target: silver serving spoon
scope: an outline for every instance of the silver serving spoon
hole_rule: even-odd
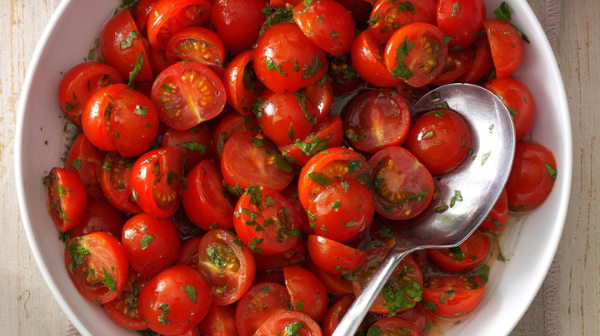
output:
[[[511,114],[499,98],[489,91],[481,87],[469,84],[449,84],[438,88],[428,93],[416,103],[411,111],[412,115],[437,109],[447,108],[456,111],[464,118],[471,132],[471,146],[473,151],[458,168],[436,180],[436,185],[440,190],[440,197],[431,203],[423,213],[413,219],[405,221],[394,221],[381,218],[395,234],[396,243],[349,309],[332,336],[345,336],[354,335],[368,311],[388,279],[404,257],[413,252],[425,249],[439,249],[456,247],[464,241],[475,231],[491,210],[499,197],[508,179],[513,160],[516,140]],[[433,210],[440,206],[442,201],[449,207],[446,211],[439,213]],[[459,191],[461,201],[450,201],[457,191]]]

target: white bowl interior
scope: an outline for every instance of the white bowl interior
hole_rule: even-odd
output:
[[[45,192],[41,179],[51,167],[62,166],[60,158],[65,148],[63,128],[65,121],[56,96],[62,73],[83,60],[104,23],[121,1],[117,0],[93,1],[73,1],[65,0],[45,31],[31,63],[23,89],[18,118],[16,152],[17,189],[24,225],[32,251],[44,278],[58,302],[82,335],[101,335],[130,336],[131,333],[113,323],[100,306],[87,301],[80,296],[68,277],[63,260],[64,245],[57,239],[57,231],[46,211]],[[502,251],[511,260],[505,264],[497,263],[493,267],[484,300],[476,312],[448,330],[447,335],[507,335],[514,327],[529,305],[543,282],[559,242],[567,210],[571,179],[572,153],[569,113],[563,85],[555,58],[539,23],[525,0],[507,0],[513,11],[513,22],[530,37],[532,44],[525,46],[525,56],[517,75],[530,89],[535,99],[538,114],[531,138],[551,149],[556,157],[559,174],[550,198],[537,210],[519,221],[512,220],[501,240]],[[486,0],[489,17],[502,0]]]

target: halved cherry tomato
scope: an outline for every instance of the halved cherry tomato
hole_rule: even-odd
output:
[[[255,258],[257,270],[262,271],[279,269],[290,266],[304,263],[307,259],[307,249],[302,239],[298,239],[295,245],[288,249],[280,253],[273,255],[255,254]]]
[[[459,166],[468,155],[470,148],[470,132],[463,118],[457,113],[451,110],[444,109],[428,112],[420,117],[415,123],[410,131],[405,144],[406,148],[423,164],[432,175],[442,175],[447,173]]]
[[[113,300],[104,304],[104,309],[111,318],[118,324],[130,330],[144,330],[148,328],[148,326],[139,313],[139,294],[141,289],[145,284],[147,280],[133,269],[130,269],[126,284],[123,290],[119,296]]]
[[[425,304],[432,307],[432,311],[436,315],[447,317],[453,317],[465,314],[473,310],[481,300],[485,289],[485,284],[479,275],[457,275],[459,276],[449,275],[445,276],[439,275],[432,275],[425,279],[425,288],[423,292],[423,300]]]
[[[186,240],[196,236],[201,236],[206,232],[200,228],[191,221],[187,216],[182,206],[180,208],[171,218],[175,226],[178,231],[181,240]]]
[[[350,54],[343,55],[345,56],[337,57],[329,56],[329,60],[328,77],[331,78],[331,86],[336,97],[343,97],[350,94],[361,87],[366,82],[358,76],[357,72],[352,63]],[[364,2],[361,0],[355,0],[357,1]]]
[[[415,103],[431,90],[431,86],[427,85],[417,88],[414,87],[404,82],[402,82],[395,87],[395,91],[406,100],[407,104],[412,107]]]
[[[197,329],[200,335],[219,336],[237,336],[237,331],[235,325],[235,305],[219,306],[213,304],[204,319],[198,324]]]
[[[407,336],[419,336],[415,329],[413,325],[402,319],[395,317],[389,317],[381,320],[377,322],[369,328],[368,333],[373,334],[384,336],[394,336],[398,335]]]
[[[384,217],[396,220],[404,220],[412,218],[423,212],[431,202],[434,192],[433,178],[427,169],[407,150],[401,147],[394,146],[383,149],[378,152],[368,161],[373,168],[373,186],[372,193],[375,200],[375,207],[377,212]]]
[[[391,248],[395,245],[396,239],[393,231],[376,215],[369,229],[368,235],[365,235],[358,247],[364,250],[370,250],[374,248],[384,247]]]
[[[204,275],[211,287],[214,305],[224,306],[231,304],[239,300],[249,289],[255,277],[256,268],[254,258],[250,250],[242,245],[241,241],[234,235],[224,230],[221,229],[208,232],[203,238],[199,246],[199,257],[198,270]]]
[[[557,177],[557,165],[553,153],[548,149],[540,144],[529,142],[517,142],[514,160],[511,172],[506,187],[509,209],[513,211],[520,212],[530,211],[536,208],[544,202],[549,196]]]
[[[371,11],[372,6],[368,1],[358,0],[335,0],[341,4],[349,11],[350,11],[356,23],[365,23],[369,19],[369,15]]]
[[[305,235],[310,235],[310,229],[308,217],[299,199],[298,192],[298,187],[297,183],[291,183],[287,188],[282,191],[282,194],[289,202],[294,208],[298,217],[300,228]]]
[[[166,56],[165,50],[157,50],[152,47],[148,48],[149,61],[152,69],[155,74],[160,74],[170,66],[174,64],[174,62],[168,62]],[[150,94],[146,95],[151,98],[151,91],[153,83],[147,83],[150,87]]]
[[[210,130],[204,125],[199,125],[188,130],[178,130],[170,128],[165,132],[162,143],[162,147],[172,147],[177,148],[185,161],[184,168],[187,175],[195,166],[204,160],[213,158]]]
[[[294,310],[305,314],[315,321],[320,321],[326,312],[328,301],[327,292],[325,287],[321,281],[312,273],[308,270],[299,266],[290,266],[283,269],[286,285],[291,299],[290,303]]]
[[[111,18],[105,25],[103,30],[99,37],[98,44],[104,60],[107,64],[119,71],[123,78],[130,78],[130,72],[134,71],[138,62],[141,62],[141,67],[135,80],[137,83],[145,83],[152,82],[153,75],[146,49],[144,45],[143,39],[129,10],[122,10]]]
[[[372,90],[358,96],[350,102],[345,112],[345,118],[344,122],[345,130],[345,136],[354,147],[362,151],[373,153],[384,147],[402,144],[408,134],[411,120],[409,107],[403,97],[393,90]]]
[[[235,314],[236,326],[239,336],[253,336],[260,326],[271,317],[281,312],[289,311],[288,302],[290,299],[288,292],[284,286],[274,283],[259,283],[251,287],[241,299],[237,305]]]
[[[62,168],[54,167],[44,179],[44,183],[47,188],[47,210],[56,226],[60,232],[65,232],[76,226],[85,217],[85,211],[87,207],[88,199],[85,186],[81,181],[77,175]]]
[[[137,5],[134,14],[135,19],[137,25],[142,33],[147,37],[147,26],[148,18],[150,14],[153,10],[156,4],[160,0],[140,0]]]
[[[506,190],[504,189],[501,194],[498,200],[484,221],[482,222],[480,227],[484,230],[491,232],[497,233],[503,231],[503,230],[507,223],[508,217],[508,202]]]
[[[255,336],[291,335],[306,336],[322,336],[321,329],[317,323],[307,315],[299,312],[281,312],[265,321],[258,329],[254,335]]]
[[[64,258],[69,277],[81,295],[88,300],[102,304],[112,301],[120,295],[124,288],[128,277],[128,261],[122,246],[116,238],[105,232],[94,232],[84,236],[73,238],[66,243]]]
[[[208,284],[201,274],[191,267],[180,265],[176,265],[160,273],[149,281],[142,289],[140,294],[139,305],[140,312],[151,329],[159,333],[170,335],[183,334],[196,326],[207,314],[211,306],[212,298]]]
[[[432,317],[425,309],[423,303],[419,303],[414,307],[405,311],[396,314],[395,318],[396,317],[405,321],[409,323],[413,326],[415,332],[419,335],[426,335],[433,328],[434,324]],[[425,255],[426,258],[426,252]]]
[[[410,85],[416,87],[420,87],[428,84],[436,78],[443,70],[447,55],[448,48],[444,43],[444,33],[434,26],[428,23],[416,22],[407,25],[401,28],[392,35],[386,46],[385,53],[385,64],[387,68],[394,77],[403,80]]]
[[[315,110],[315,114],[316,122],[318,123],[324,120],[330,113],[332,111],[334,99],[333,90],[330,81],[324,76],[321,81],[305,88],[303,91],[307,98],[310,103],[314,106]]]
[[[346,296],[329,307],[325,315],[322,323],[324,336],[331,336],[343,318],[354,301],[354,297],[350,296]],[[357,331],[357,334],[364,333],[365,328],[361,325]]]
[[[321,0],[319,1],[302,2],[294,6],[293,14],[294,20],[303,32],[311,41],[322,49],[335,56],[342,56],[350,50],[355,31],[355,24],[351,14],[346,9],[344,6],[332,0]]]
[[[226,95],[224,87],[218,75],[207,66],[194,62],[187,62],[174,64],[158,75],[153,85],[152,94],[152,100],[158,109],[159,118],[168,126],[180,130],[189,129],[204,121],[212,119],[222,112],[226,102]]]
[[[250,115],[252,112],[252,107],[260,95],[264,87],[258,80],[253,67],[254,50],[248,50],[241,53],[233,59],[229,65],[225,69],[223,76],[223,82],[227,95],[227,101],[234,109],[242,115]]]
[[[283,190],[291,182],[293,175],[292,168],[278,151],[276,146],[262,135],[255,132],[246,131],[233,135],[227,142],[222,153],[221,166],[223,177],[226,183],[233,187],[242,188],[246,188],[252,185],[260,185],[277,190]]]
[[[267,6],[267,0],[222,0],[215,3],[212,10],[211,23],[217,34],[222,40],[226,50],[229,55],[236,55],[251,48],[258,38],[259,30],[255,27],[261,27],[266,18],[261,11]]]
[[[97,62],[85,62],[77,65],[65,73],[59,87],[58,93],[59,103],[61,107],[70,119],[78,125],[81,125],[81,117],[85,103],[91,94],[101,88],[111,84],[123,83],[123,76],[115,69],[108,65]]]
[[[308,250],[312,262],[325,272],[337,275],[345,275],[357,271],[363,264],[366,258],[366,253],[351,247],[323,237],[314,235],[310,235],[307,240]]]
[[[133,214],[141,213],[142,211],[138,205],[136,200],[133,195],[130,182],[131,172],[135,159],[131,158],[124,158],[116,152],[110,152],[105,157],[101,173],[101,187],[104,195],[108,201],[117,209],[126,213]]]
[[[179,60],[192,61],[208,66],[216,72],[223,68],[225,57],[225,49],[223,43],[217,34],[207,28],[197,27],[190,27],[181,30],[174,34],[169,40],[166,51],[166,60],[170,63],[174,63]]]
[[[304,165],[309,161],[312,156],[325,149],[338,147],[342,144],[343,130],[343,126],[342,121],[339,115],[329,115],[314,127],[307,137],[302,140],[298,139],[294,143],[279,147],[282,153],[289,161],[299,165]]]
[[[310,259],[308,264],[309,268],[319,279],[324,285],[332,297],[338,297],[348,295],[354,295],[352,282],[348,279],[354,280],[356,276],[356,272],[350,272],[343,275],[334,275],[326,272],[322,270],[314,264],[314,260]]]
[[[268,28],[258,40],[255,50],[253,66],[258,77],[266,87],[277,93],[291,93],[318,82],[326,72],[327,66],[327,60],[325,52],[312,43],[295,24],[284,22]]]
[[[65,167],[67,170],[78,175],[80,179],[85,185],[88,195],[95,199],[105,199],[101,189],[100,182],[101,168],[103,164],[105,154],[93,146],[86,137],[85,134],[80,134],[72,145],[66,158]]]
[[[374,41],[369,31],[362,31],[354,40],[351,49],[351,54],[352,64],[360,77],[371,84],[380,87],[394,87],[402,82],[402,80],[394,77],[386,67],[384,63],[384,51],[380,45]]]
[[[145,212],[155,217],[164,218],[172,216],[177,210],[181,203],[180,194],[184,178],[183,175],[183,165],[181,155],[177,149],[170,147],[164,147],[148,152],[140,157],[132,167],[130,179],[133,197],[141,209]]]
[[[491,239],[485,234],[480,231],[476,231],[464,242],[457,247],[448,249],[432,249],[427,251],[429,256],[433,262],[443,270],[447,272],[467,272],[474,269],[482,263],[487,258],[491,248]]]
[[[148,39],[153,48],[160,50],[164,50],[168,42],[173,35],[184,28],[194,26],[201,26],[209,20],[211,13],[211,4],[206,0],[160,0],[154,7],[152,12],[148,18]]]
[[[195,236],[184,242],[181,246],[180,252],[177,260],[176,264],[181,265],[186,265],[195,268],[198,266],[199,260],[199,246],[203,236]]]
[[[234,134],[246,131],[258,132],[260,128],[254,116],[253,115],[243,116],[236,113],[228,113],[223,117],[215,128],[212,134],[212,143],[214,147],[215,154],[217,158],[221,158],[222,153],[226,143]]]
[[[84,215],[79,223],[69,231],[70,237],[73,238],[85,235],[92,232],[102,231],[107,232],[116,237],[120,237],[124,223],[127,221],[123,213],[116,209],[104,200],[97,200],[89,199]]]
[[[438,77],[429,84],[436,85],[441,85],[448,84],[455,81],[462,76],[468,71],[471,66],[474,56],[474,52],[471,48],[469,48],[458,50],[449,50],[444,67],[442,71]]]
[[[112,151],[117,150],[122,156],[129,157],[137,156],[148,150],[151,143],[157,135],[159,122],[158,114],[151,101],[147,97],[123,84],[114,84],[114,85],[102,88],[93,93],[87,101],[82,116],[83,131],[90,142],[101,150]]]
[[[290,248],[295,245],[300,235],[299,225],[295,210],[285,197],[275,190],[256,186],[249,186],[246,191],[240,198],[235,208],[234,217],[234,228],[243,243],[247,246],[255,253],[269,255],[280,253]]]
[[[450,40],[447,44],[449,47],[458,46],[466,48],[471,45],[475,41],[482,30],[486,15],[486,6],[484,0],[440,0],[437,4],[437,26],[447,35],[446,40]]]
[[[511,114],[515,128],[516,136],[517,141],[523,138],[531,129],[535,120],[536,111],[536,107],[534,99],[528,88],[521,82],[512,78],[495,78],[484,86],[498,96],[509,110]]]
[[[435,4],[430,0],[395,1],[379,0],[375,2],[368,22],[369,26],[369,30],[375,41],[379,44],[387,43],[393,33],[403,26],[415,22],[423,22],[431,24],[436,24],[435,13],[436,13]]]
[[[496,71],[497,78],[502,78],[510,76],[516,71],[520,64],[523,56],[523,42],[515,27],[508,23],[497,19],[491,19],[484,22],[491,49],[492,56]]]
[[[479,38],[475,44],[475,55],[471,65],[465,74],[456,81],[474,84],[483,83],[487,81],[494,67],[490,46],[487,36],[484,35]]]

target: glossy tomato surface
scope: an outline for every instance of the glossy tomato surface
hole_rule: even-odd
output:
[[[76,226],[84,217],[87,206],[88,199],[85,187],[77,175],[61,168],[53,168],[50,172],[44,179],[47,191],[47,211],[51,216],[55,225],[60,232],[65,232]]]

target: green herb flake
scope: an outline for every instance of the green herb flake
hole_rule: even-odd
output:
[[[461,9],[461,7],[459,3],[457,2],[455,2],[453,6],[453,10],[451,16],[452,18],[456,18],[458,15]]]
[[[154,236],[147,234],[145,234],[142,238],[140,242],[140,247],[141,245],[142,250],[145,250],[155,238]]]
[[[550,176],[553,180],[556,180],[557,176],[557,170],[547,163],[544,163],[544,165],[546,168]]]
[[[426,139],[433,138],[435,135],[436,134],[432,131],[427,132],[425,135],[424,135],[422,139]]]
[[[483,264],[474,272],[481,277],[484,283],[487,283],[489,278],[490,268],[487,264]]]
[[[139,37],[139,33],[136,31],[131,31],[129,33],[126,41],[121,41],[120,44],[121,50],[123,50],[127,49],[132,46],[133,42],[134,39],[138,39]]]
[[[379,326],[375,325],[374,325],[369,328],[369,329],[366,336],[381,336],[383,333],[382,329]]]
[[[337,40],[340,36],[340,35],[337,31],[333,30],[330,33],[330,34],[334,41]]]
[[[433,302],[429,301],[424,301],[424,308],[427,310],[434,311],[434,312],[438,310],[438,309],[437,305]]]
[[[392,75],[397,78],[403,78],[405,81],[411,78],[413,74],[411,70],[408,68],[404,62],[404,60],[409,52],[413,49],[415,42],[408,42],[408,37],[405,38],[399,47],[397,48],[396,53],[397,64],[396,68],[392,69]]]
[[[266,65],[268,70],[271,71],[275,70],[284,76],[288,77],[286,72],[282,70],[282,68],[273,61],[270,57],[266,57]]]
[[[455,39],[454,37],[450,36],[445,36],[444,39],[444,45],[448,45],[451,41]]]
[[[434,212],[438,213],[439,214],[443,213],[449,209],[448,205],[443,201],[441,201],[440,205],[434,208]]]
[[[197,142],[188,142],[184,143],[178,144],[178,146],[182,147],[192,152],[200,152],[201,155],[205,155],[206,151],[206,146]]]
[[[79,158],[77,159],[72,161],[70,165],[72,165],[70,166],[76,170],[80,170],[81,166],[81,158]]]
[[[116,291],[117,289],[116,285],[112,276],[106,269],[107,268],[103,267],[103,271],[105,279],[104,281],[104,285],[110,290],[112,291]]]
[[[509,7],[507,3],[506,2],[502,2],[499,7],[495,10],[494,9],[494,14],[496,17],[498,19],[506,22],[511,20],[511,12]]]
[[[488,153],[483,154],[481,164],[483,166],[490,156],[491,154],[491,152],[486,152]]]
[[[184,285],[182,288],[182,290],[186,293],[189,298],[193,303],[197,303],[197,292],[195,286],[189,285]]]
[[[459,263],[464,259],[464,255],[462,249],[459,247],[449,248],[450,254],[451,252],[453,256],[455,261],[458,263]]]
[[[130,72],[129,76],[129,80],[128,84],[129,88],[134,89],[135,80],[140,73],[142,69],[144,61],[144,53],[141,53],[138,57],[134,65],[134,69]]]
[[[395,316],[396,313],[405,309],[414,307],[416,303],[421,301],[423,289],[420,283],[411,278],[407,277],[401,283],[393,282],[389,282],[382,288],[381,294],[384,299],[386,307],[389,309],[391,315]]]
[[[312,171],[314,172],[312,172],[308,173],[308,177],[314,182],[322,186],[324,186],[334,180],[325,175],[321,173]]]
[[[170,305],[166,304],[161,304],[160,306],[159,304],[158,310],[161,310],[160,315],[158,318],[159,323],[162,324],[168,324],[172,321],[166,317],[169,315],[170,311]]]
[[[325,65],[324,61],[317,55],[315,54],[311,63],[306,65],[303,67],[302,76],[302,80],[306,80],[312,77],[320,71]]]

